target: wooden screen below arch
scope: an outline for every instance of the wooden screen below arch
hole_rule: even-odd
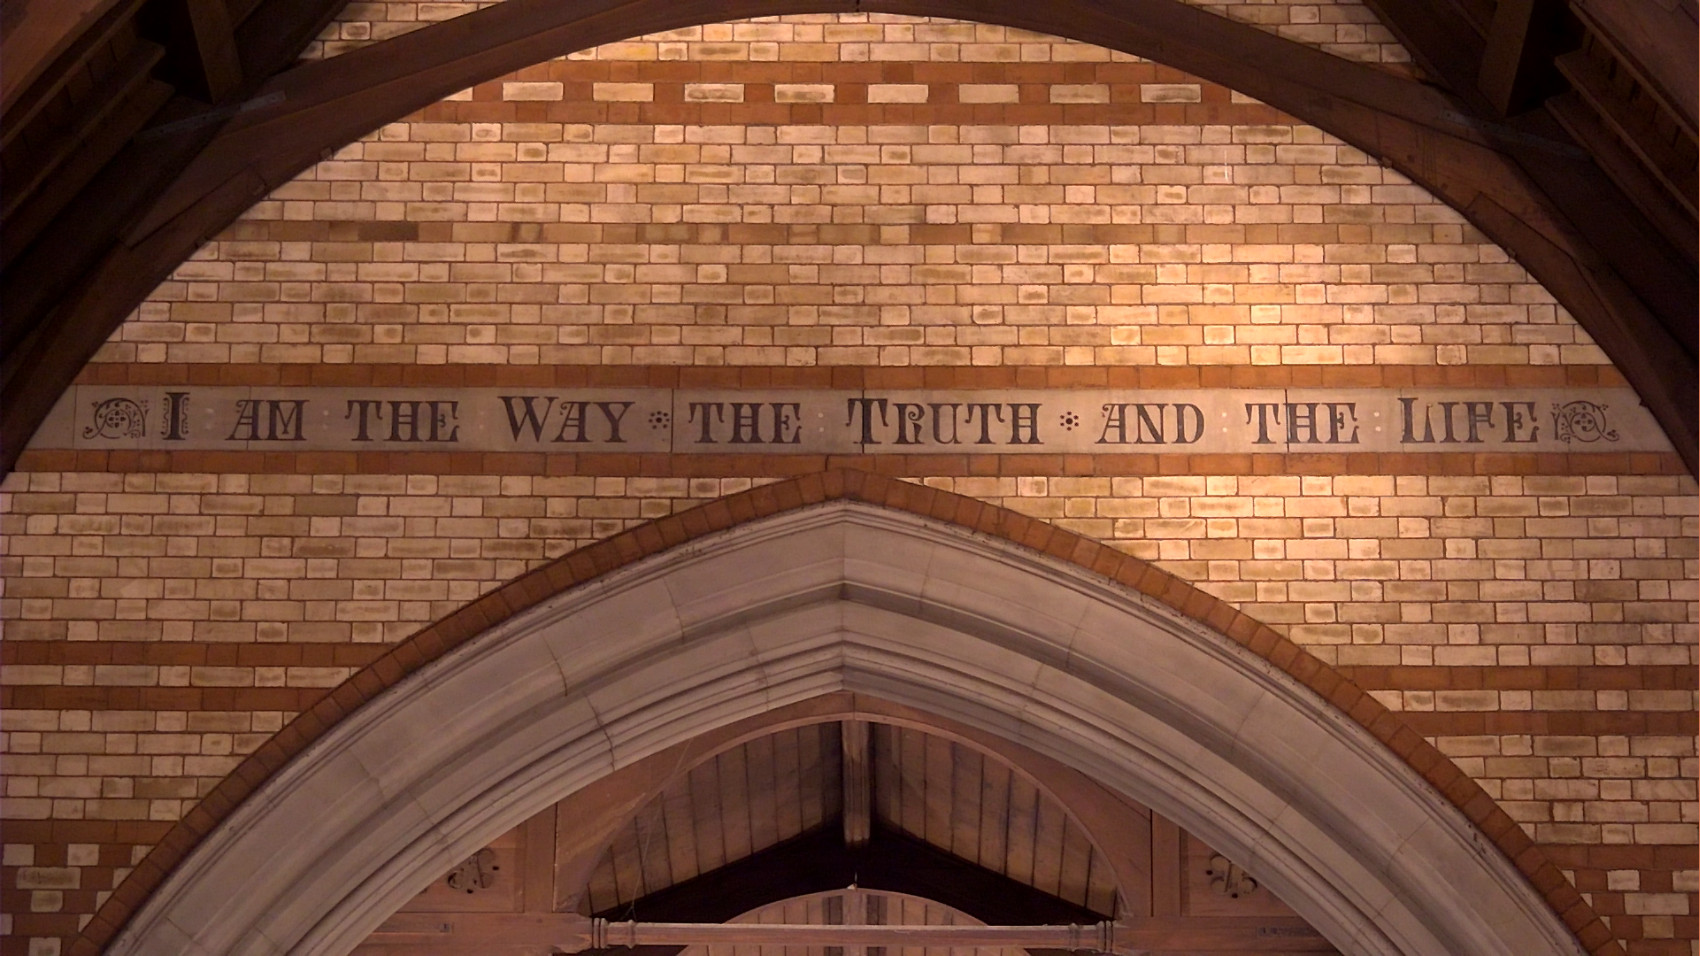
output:
[[[436,956],[454,951],[546,956],[548,947],[511,943],[529,913],[572,912],[646,921],[708,921],[707,908],[749,891],[750,874],[766,864],[773,877],[766,902],[724,921],[801,924],[948,925],[994,923],[999,912],[1016,913],[1021,901],[993,894],[1024,891],[1082,909],[1073,919],[1150,919],[1166,929],[1170,945],[1153,953],[1337,953],[1286,905],[1199,839],[1143,806],[1123,801],[1117,838],[1144,847],[1143,884],[1119,887],[1085,832],[1056,799],[995,755],[919,729],[873,722],[865,775],[844,760],[843,721],[780,729],[681,769],[612,837],[584,886],[557,886],[557,874],[573,873],[575,808],[566,800],[506,834],[438,879],[354,951],[359,956]],[[900,841],[897,855],[934,868],[947,856],[985,893],[980,918],[936,900],[879,887],[850,886],[792,896],[785,880],[787,847],[831,845],[842,833],[845,785],[866,787],[876,840]],[[667,949],[674,956],[1024,956],[1020,949],[908,948],[715,945]],[[1117,906],[1118,891],[1133,905]]]

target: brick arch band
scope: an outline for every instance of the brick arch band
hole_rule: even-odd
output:
[[[71,953],[283,953],[345,950],[442,870],[527,816],[617,769],[713,728],[814,697],[849,691],[925,710],[1039,750],[1164,814],[1240,860],[1338,945],[1353,953],[1621,953],[1601,920],[1535,844],[1474,781],[1361,689],[1266,626],[1162,570],[1073,533],[980,501],[859,471],[835,470],[767,485],[654,521],[574,552],[518,578],[398,645],[296,718],[207,795],[120,885],[74,944]],[[448,707],[470,727],[421,737],[418,720]]]

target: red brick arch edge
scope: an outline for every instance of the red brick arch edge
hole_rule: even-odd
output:
[[[1593,956],[1622,956],[1623,950],[1599,916],[1549,858],[1476,782],[1360,687],[1274,630],[1188,583],[1148,563],[1054,525],[979,500],[862,471],[839,468],[754,488],[651,522],[577,550],[517,578],[419,632],[341,684],[248,757],[175,826],[114,891],[70,947],[70,956],[92,956],[100,952],[162,882],[240,803],[332,727],[405,677],[509,618],[553,596],[678,545],[758,519],[833,499],[858,501],[934,519],[997,538],[1067,561],[1157,600],[1231,638],[1299,680],[1375,736],[1450,800],[1513,862]]]

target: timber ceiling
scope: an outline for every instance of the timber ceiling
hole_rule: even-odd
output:
[[[503,836],[422,892],[355,951],[358,956],[471,952],[542,956],[549,948],[516,942],[549,913],[579,913],[618,921],[900,925],[1093,923],[1115,917],[1156,937],[1150,952],[1235,956],[1257,952],[1336,953],[1302,918],[1203,843],[1140,805],[1119,801],[1112,817],[1097,817],[1098,837],[1136,848],[1137,865],[1116,873],[1060,797],[991,753],[915,728],[849,720],[800,726],[753,739],[675,772],[605,840],[586,846],[571,798]],[[710,947],[642,947],[632,956],[899,956],[871,948],[718,945]],[[1026,956],[1024,950],[905,948],[900,956]],[[588,852],[596,861],[587,868],[575,857]]]
[[[330,149],[458,89],[564,52],[670,27],[785,11],[765,0],[511,0],[325,61],[298,66],[296,57],[348,0],[8,0],[0,17],[0,171],[0,445],[6,471],[63,390],[124,317],[200,243]],[[1422,70],[1422,82],[1352,63],[1170,0],[1063,0],[1039,5],[1017,0],[809,0],[809,11],[850,9],[983,20],[1071,37],[1150,57],[1257,97],[1381,157],[1449,202],[1526,266],[1571,311],[1634,384],[1693,470],[1700,441],[1696,404],[1696,0],[1367,0]]]
[[[790,730],[737,747],[694,769],[644,807],[618,835],[594,871],[581,908],[588,913],[620,913],[637,900],[843,819],[846,787],[839,725],[821,724]],[[1115,880],[1077,822],[1032,782],[1001,763],[959,743],[911,729],[876,723],[870,729],[867,789],[871,796],[871,825],[924,842],[963,861],[1107,917],[1115,915]]]

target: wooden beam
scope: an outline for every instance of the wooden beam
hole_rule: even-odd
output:
[[[523,911],[529,913],[549,913],[555,910],[555,863],[557,846],[556,827],[556,808],[552,806],[528,819],[522,831],[520,868]]]
[[[1700,289],[1694,263],[1669,244],[1655,239],[1657,233],[1619,188],[1590,160],[1582,162],[1514,140],[1505,147],[1523,181],[1548,199],[1561,231],[1551,236],[1571,257],[1573,266],[1601,279],[1594,284],[1597,296],[1644,337],[1648,346],[1678,350],[1690,367],[1686,386],[1671,382],[1666,389],[1685,397],[1681,434],[1700,434],[1700,423],[1695,414],[1694,368],[1700,335],[1694,316]],[[1552,290],[1563,277],[1538,267],[1513,240],[1504,243],[1528,269]],[[1554,136],[1563,128],[1547,109],[1528,114],[1527,124]],[[1628,376],[1638,371],[1632,352],[1617,352],[1600,342]],[[1642,391],[1641,398],[1653,409],[1666,397]],[[1498,202],[1502,194],[1480,189],[1470,201],[1481,195]],[[1600,320],[1601,329],[1582,323],[1598,341],[1607,322]],[[1679,452],[1684,446],[1672,436]],[[1460,208],[1468,216],[1469,203]]]
[[[1657,127],[1653,117],[1637,110],[1615,91],[1614,85],[1604,66],[1584,51],[1576,51],[1556,58],[1557,68],[1571,84],[1574,90],[1593,110],[1618,141],[1631,150],[1672,199],[1688,212],[1691,222],[1698,208],[1696,174],[1692,141],[1688,150],[1679,151]],[[1593,140],[1577,138],[1584,142],[1593,145]]]
[[[414,914],[395,916],[357,948],[357,953],[401,947],[414,956],[476,952],[536,952],[593,953],[621,956],[675,952],[687,946],[745,946],[946,948],[951,947],[1023,948],[1056,954],[1086,952],[1147,956],[1154,952],[1333,953],[1336,949],[1301,919],[1276,917],[1151,918],[1089,924],[1033,925],[793,924],[613,921],[572,914]]]
[[[1692,138],[1700,128],[1700,90],[1695,81],[1700,62],[1700,50],[1695,43],[1696,19],[1692,0],[1681,3],[1659,2],[1624,2],[1620,0],[1574,0],[1573,7],[1596,38],[1608,45],[1620,61],[1633,70],[1646,87],[1665,102]]]
[[[97,126],[72,155],[55,170],[51,177],[5,217],[5,229],[0,231],[0,262],[9,263],[48,229],[70,203],[85,209],[101,207],[82,201],[88,198],[86,192],[112,160],[126,149],[135,131],[163,109],[172,96],[172,87],[155,80],[149,80],[112,115],[110,122]],[[12,342],[13,329],[23,328],[25,324],[0,315],[0,341]],[[44,286],[52,280],[51,275],[37,275]],[[140,202],[146,195],[137,191],[134,198]]]
[[[829,946],[1049,948],[1073,951],[1112,952],[1114,948],[1112,923],[1019,926],[1009,925],[938,924],[932,925],[893,924],[693,923],[621,921],[598,921],[591,932],[595,945],[602,947],[677,946],[711,946],[716,945],[825,947]]]
[[[7,175],[0,187],[0,214],[12,228],[12,216],[67,160],[85,159],[93,148],[95,168],[103,166],[171,96],[171,88],[150,75],[165,53],[163,48],[148,41],[138,41],[102,84],[101,98],[87,106],[68,127],[55,131],[48,141],[39,146],[16,140],[0,153]],[[59,185],[55,191],[68,201],[86,180],[73,186]]]
[[[486,947],[541,955],[557,951],[577,952],[589,948],[592,922],[590,918],[574,913],[525,914],[451,913],[398,913],[389,918],[363,942],[356,952],[368,951],[373,948],[402,948],[409,953],[440,952],[446,949],[459,953],[486,952]]]
[[[236,47],[239,51],[242,69],[248,76],[264,78],[292,67],[303,49],[316,38],[347,4],[349,0],[263,0],[251,5],[245,0],[237,0],[239,7],[232,18],[236,23]]]
[[[75,38],[26,86],[7,84],[3,107],[3,122],[0,126],[0,146],[7,144],[23,129],[80,73],[85,63],[123,30],[134,30],[133,19],[144,0],[121,0],[102,13],[97,21]],[[47,6],[53,0],[41,0],[41,6]]]
[[[224,103],[240,91],[243,84],[243,71],[227,0],[183,0],[198,59],[199,71],[211,101],[216,104]]]
[[[1572,90],[1549,99],[1544,106],[1548,112],[1580,142],[1585,143],[1599,166],[1673,246],[1690,259],[1700,256],[1700,243],[1697,239],[1695,203],[1690,199],[1672,196],[1672,184],[1659,176],[1619,137],[1609,128],[1596,110],[1576,91]]]
[[[840,722],[841,740],[841,776],[843,792],[842,831],[844,844],[854,849],[866,845],[871,836],[873,800],[870,747],[870,727],[866,720],[851,719]]]
[[[780,899],[849,887],[904,893],[933,900],[987,922],[1038,923],[1094,923],[1105,916],[957,858],[926,843],[876,827],[865,847],[846,848],[836,828],[827,827],[782,843],[715,870],[596,915],[610,918],[630,915],[673,922],[722,922]]]
[[[1454,95],[1467,96],[1475,94],[1477,73],[1483,60],[1487,44],[1486,37],[1493,15],[1483,3],[1467,4],[1451,0],[1365,0],[1365,4],[1400,42],[1429,79],[1447,87]]]
[[[1499,0],[1494,12],[1477,78],[1477,87],[1501,117],[1521,112],[1547,91],[1554,81],[1552,62],[1562,18],[1567,9],[1566,0]]]

